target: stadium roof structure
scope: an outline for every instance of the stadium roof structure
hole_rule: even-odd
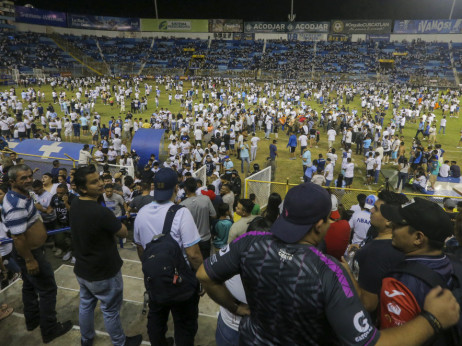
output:
[[[157,6],[159,18],[179,18],[202,19],[218,18],[231,19],[242,19],[246,21],[286,21],[291,7],[291,0],[235,0],[231,1],[219,0],[197,0],[193,1],[179,0],[137,0],[129,3],[125,0],[113,0],[109,3],[105,1],[82,0],[76,1],[34,0],[17,0],[16,5],[22,6],[29,4],[37,8],[67,12],[96,15],[155,18],[155,2]],[[452,0],[385,0],[316,0],[312,1],[300,0],[294,0],[294,11],[297,21],[344,19],[447,19],[452,11],[452,18],[462,18],[462,1]]]

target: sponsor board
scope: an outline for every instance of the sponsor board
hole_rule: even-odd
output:
[[[141,31],[168,32],[208,32],[209,26],[209,20],[201,20],[179,19],[158,19],[140,18]]]
[[[329,22],[244,22],[244,32],[253,33],[294,33],[317,32],[329,32]]]
[[[391,33],[392,25],[392,20],[332,20],[331,23],[330,32],[337,34],[384,34]]]
[[[66,13],[60,12],[50,11],[27,7],[19,6],[15,6],[15,20],[18,22],[32,24],[54,26],[63,27],[67,27],[67,18]]]
[[[441,34],[462,33],[462,19],[455,19],[451,20],[447,19],[443,20],[395,20],[394,23],[393,33],[416,34]]]

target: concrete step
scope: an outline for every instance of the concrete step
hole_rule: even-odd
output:
[[[129,248],[120,249],[121,255],[125,260],[122,270],[124,285],[124,299],[121,310],[122,324],[127,335],[143,334],[144,345],[150,343],[147,335],[147,316],[142,314],[144,287],[141,265],[134,250]],[[79,286],[73,271],[73,266],[63,264],[55,272],[55,279],[58,287],[57,302],[58,321],[71,320],[74,326],[70,332],[55,341],[49,345],[80,345],[80,337],[78,316],[79,300]],[[13,315],[0,322],[0,335],[2,335],[2,345],[42,345],[39,328],[32,332],[27,332],[24,321],[21,291],[22,281],[18,280],[0,292],[0,302],[7,304],[15,309]],[[218,307],[209,297],[205,296],[200,299],[199,310],[199,327],[195,341],[195,345],[215,345],[215,331],[218,311]],[[98,334],[94,345],[110,345],[110,339],[105,330],[103,317],[98,304],[95,310],[95,328]],[[170,315],[167,336],[173,336],[173,323]]]

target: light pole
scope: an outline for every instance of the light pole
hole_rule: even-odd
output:
[[[449,16],[450,21],[452,18],[453,13],[456,1],[457,0],[453,0],[453,2]]]
[[[288,20],[291,22],[295,22],[294,21],[296,17],[296,14],[293,13],[293,1],[295,0],[291,0],[291,12],[288,16]]]
[[[156,19],[158,19],[158,13],[157,4],[157,0],[154,0],[155,12]]]

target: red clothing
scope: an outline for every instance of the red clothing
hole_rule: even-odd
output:
[[[326,253],[340,260],[342,255],[343,256],[349,243],[351,229],[348,221],[344,220],[340,220],[331,224],[324,239],[326,244]]]

